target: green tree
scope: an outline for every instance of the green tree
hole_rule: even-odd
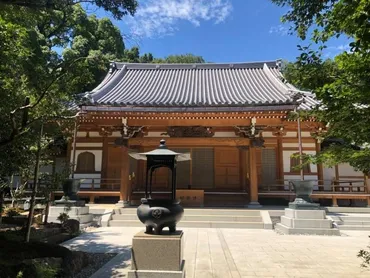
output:
[[[27,179],[32,176],[32,168],[36,169],[34,162],[40,152],[43,156],[44,148],[35,147],[40,137],[39,133],[41,125],[44,125],[43,140],[53,139],[70,124],[60,120],[74,118],[74,113],[70,108],[69,103],[77,100],[78,94],[94,87],[99,83],[105,74],[110,60],[122,59],[124,52],[124,43],[119,31],[108,19],[98,19],[93,16],[88,16],[77,1],[44,1],[30,0],[28,1],[0,1],[0,96],[2,100],[0,106],[0,178],[7,177],[15,174],[24,176],[27,172]],[[133,14],[137,1],[98,1],[82,1],[93,3],[111,12],[117,19],[128,13]],[[33,202],[31,206],[29,219],[32,220]],[[2,197],[6,186],[2,184]]]
[[[92,88],[100,82],[106,71],[110,59],[118,60],[123,58],[124,48],[123,40],[118,29],[107,19],[98,19],[93,16],[88,17],[77,1],[68,0],[56,1],[29,0],[21,1],[1,1],[0,2],[0,41],[1,45],[0,56],[0,95],[6,101],[1,103],[1,119],[0,146],[6,145],[25,134],[32,134],[33,124],[46,115],[50,117],[58,117],[72,114],[65,104],[74,99],[77,94]],[[118,18],[122,18],[127,13],[133,14],[137,5],[136,0],[114,1],[95,0],[97,1],[85,1],[104,8]],[[25,104],[25,96],[29,97],[29,102]]]
[[[345,0],[314,0],[310,1],[290,0],[271,0],[281,6],[289,6],[289,10],[282,18],[283,22],[288,22],[292,24],[291,32],[296,33],[302,39],[310,38],[314,45],[319,45],[318,51],[314,50],[311,46],[299,46],[301,53],[295,62],[287,65],[283,71],[288,81],[300,88],[314,92],[320,103],[313,111],[314,115],[321,121],[328,124],[327,137],[343,138],[343,143],[339,146],[333,146],[314,158],[318,162],[323,162],[331,166],[345,161],[368,176],[370,172],[370,152],[369,148],[370,128],[369,124],[370,116],[370,1],[366,0],[349,1]],[[350,51],[344,51],[332,59],[325,60],[322,55],[329,38],[344,36],[350,39]],[[354,148],[353,145],[361,146],[363,148]]]
[[[154,59],[153,62],[156,63],[165,63],[174,64],[179,63],[177,64],[190,63],[205,63],[205,61],[202,56],[198,56],[191,54],[186,54],[182,55],[170,55],[164,58],[165,59],[160,58]]]
[[[115,19],[122,19],[122,17],[128,14],[134,15],[135,12],[138,5],[138,1],[134,0],[70,0],[11,0],[0,0],[0,5],[11,5],[16,7],[25,8],[36,11],[44,10],[49,11],[60,11],[65,12],[66,8],[83,3],[86,4],[91,4],[110,12]]]

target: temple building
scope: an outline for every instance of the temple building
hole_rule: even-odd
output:
[[[68,158],[75,166],[74,178],[83,179],[80,195],[90,198],[91,202],[102,201],[109,196],[116,198],[122,204],[137,204],[142,196],[145,185],[145,161],[133,159],[129,153],[150,151],[157,147],[161,139],[165,139],[168,148],[177,152],[191,153],[191,160],[177,163],[177,180],[178,196],[186,206],[242,206],[257,207],[262,203],[273,204],[278,199],[288,200],[294,194],[287,181],[300,178],[299,159],[295,155],[299,150],[299,136],[303,154],[314,154],[320,151],[321,139],[326,127],[312,118],[301,121],[299,129],[296,121],[290,115],[292,111],[310,109],[317,103],[311,93],[300,91],[285,81],[280,71],[280,61],[261,62],[213,64],[136,64],[112,62],[108,73],[100,85],[86,95],[83,103],[79,108],[84,114],[78,118],[76,138],[69,143]],[[324,202],[327,198],[333,205],[337,205],[337,199],[369,201],[363,174],[355,171],[349,165],[339,165],[333,168],[325,168],[321,165],[304,165],[304,178],[318,181],[314,197]],[[169,194],[171,177],[167,169],[159,169],[155,173],[153,180],[154,193],[159,197]]]

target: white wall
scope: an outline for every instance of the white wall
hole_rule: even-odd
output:
[[[290,131],[286,133],[285,137],[295,137],[296,139],[297,135],[297,132],[294,132]]]
[[[299,144],[297,143],[282,143],[283,148],[285,147],[287,148],[294,147],[298,148],[299,146]],[[305,147],[310,148],[314,148],[316,147],[315,143],[302,143],[302,147],[305,148]]]
[[[347,163],[343,164],[338,165],[339,175],[340,176],[357,176],[363,178],[363,173],[359,172],[354,170],[352,166],[351,166]]]
[[[283,153],[284,171],[285,172],[290,172],[290,158],[293,154],[297,153],[297,151],[291,150],[288,151],[284,150]],[[317,173],[317,165],[311,164],[310,165],[311,173]],[[302,151],[306,154],[316,154],[316,151],[306,151],[304,150]],[[317,180],[317,176],[313,176],[316,178]]]

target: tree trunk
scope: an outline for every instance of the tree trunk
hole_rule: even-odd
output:
[[[41,148],[41,143],[43,132],[43,122],[41,125],[39,137],[37,147],[36,160],[34,172],[34,176],[32,193],[31,197],[30,206],[27,224],[26,229],[25,240],[28,244],[30,237],[31,229],[33,218],[35,203],[35,199],[37,191],[38,183],[39,182],[38,177],[40,160]]]
[[[48,194],[45,210],[44,220],[43,224],[44,223],[45,226],[48,222],[48,216],[50,205],[51,193]]]
[[[15,191],[13,187],[13,185],[14,175],[11,175],[10,183],[9,184],[11,196],[12,201],[11,202],[11,207],[14,208],[15,196],[14,198]]]
[[[51,192],[48,192],[47,195],[49,196],[45,196],[46,200],[46,206],[44,212],[44,225],[46,225],[48,220],[48,215],[50,206],[51,196],[52,195]],[[54,179],[56,171],[56,159],[54,156],[52,164],[52,174],[53,180],[52,178],[53,183],[54,183]],[[53,189],[54,185],[54,184],[52,184],[51,185]]]
[[[2,191],[0,191],[0,226],[2,223],[2,215],[3,209],[4,197],[5,193]]]

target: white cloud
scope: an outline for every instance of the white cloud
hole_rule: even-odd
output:
[[[324,51],[324,58],[333,58],[339,54],[345,52],[351,52],[351,47],[349,46],[349,42],[348,44],[342,44],[335,46],[328,46]]]
[[[289,34],[289,28],[288,26],[280,25],[282,24],[276,26],[272,26],[269,31],[270,34],[274,34],[274,33],[278,34],[282,36],[285,36]]]
[[[217,24],[223,22],[230,14],[232,10],[232,6],[229,0],[147,0],[140,5],[134,17],[130,18],[128,23],[134,36],[141,37],[148,37],[163,36],[173,34],[178,28],[178,23],[183,21],[192,23],[195,26],[200,26],[203,21],[211,21]]]
[[[350,47],[349,44],[340,44],[342,45],[334,46],[330,46],[326,49],[331,49],[336,51],[341,52],[347,51],[348,52],[350,51]]]

